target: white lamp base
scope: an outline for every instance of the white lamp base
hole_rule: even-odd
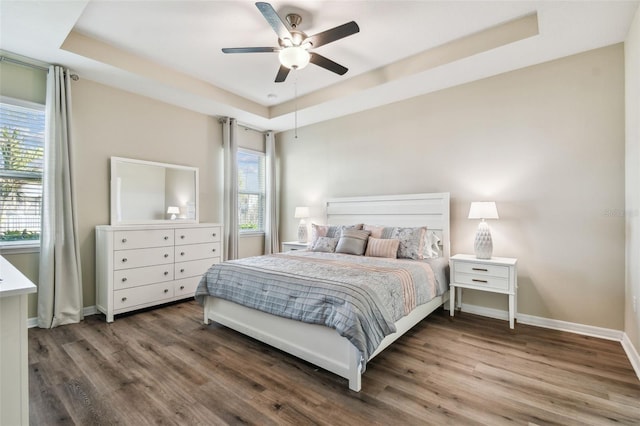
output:
[[[298,238],[298,242],[302,243],[306,243],[308,238],[308,235],[306,223],[304,219],[301,219],[298,228],[298,233],[297,231]]]
[[[491,259],[493,248],[492,240],[490,230],[488,224],[483,220],[479,223],[475,238],[474,247],[476,258],[481,259]]]

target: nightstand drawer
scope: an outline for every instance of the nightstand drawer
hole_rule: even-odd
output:
[[[461,284],[478,287],[479,288],[485,288],[495,290],[500,290],[509,291],[509,280],[505,278],[490,276],[483,276],[476,274],[456,273],[454,277],[454,282],[457,284]]]
[[[480,276],[484,276],[501,277],[507,279],[509,278],[509,267],[496,265],[485,264],[477,263],[459,262],[455,262],[454,267],[455,268],[454,273],[464,273],[476,275]]]

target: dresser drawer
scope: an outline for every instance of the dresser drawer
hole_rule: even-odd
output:
[[[195,276],[178,280],[174,282],[174,292],[175,298],[183,298],[194,297],[197,287],[201,279],[201,275]]]
[[[213,264],[221,262],[219,257],[212,258],[203,259],[185,262],[180,262],[175,264],[175,269],[174,276],[176,280],[189,277],[196,276],[202,276]]]
[[[133,268],[171,263],[174,262],[174,247],[155,247],[157,248],[152,248],[132,250],[122,250],[114,252],[114,270]]]
[[[152,266],[147,267],[133,268],[118,270],[114,271],[114,289],[116,290],[162,282],[174,280],[173,279],[174,268],[172,264],[166,264],[162,265]]]
[[[508,279],[509,277],[509,267],[505,266],[486,264],[477,263],[461,262],[454,262],[454,273],[467,273],[476,275],[481,276],[487,276],[500,277]]]
[[[217,242],[221,241],[221,227],[208,227],[206,228],[189,228],[175,229],[175,244],[178,245],[193,244]]]
[[[196,244],[176,246],[175,249],[175,255],[174,257],[176,262],[188,261],[208,258],[220,256],[220,241],[215,243]]]
[[[114,291],[114,299],[113,301],[115,310],[125,309],[140,305],[151,304],[166,299],[171,299],[174,295],[174,286],[172,282],[165,282],[167,283],[162,283],[136,287]]]
[[[453,282],[457,284],[462,284],[470,286],[474,286],[480,288],[485,288],[495,290],[509,291],[509,280],[505,278],[489,276],[480,276],[476,274],[456,273],[454,275]]]
[[[162,229],[160,230],[146,230],[118,231],[114,232],[114,250],[130,249],[134,249],[152,247],[173,246],[174,242],[174,229]]]

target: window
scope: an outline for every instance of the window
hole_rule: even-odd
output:
[[[43,170],[45,114],[43,105],[1,97],[0,102],[0,246],[39,242],[41,226],[42,184]]]
[[[239,222],[240,232],[264,232],[265,193],[265,158],[264,153],[245,149],[239,149],[237,157],[238,167],[238,188]]]

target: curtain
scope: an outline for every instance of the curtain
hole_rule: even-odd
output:
[[[45,146],[43,180],[42,225],[39,273],[38,298],[38,327],[51,328],[56,326],[78,322],[83,319],[83,301],[75,190],[73,183],[71,121],[70,72],[58,66],[51,66],[48,71],[45,124]]]
[[[264,254],[279,253],[279,244],[278,223],[279,219],[278,212],[278,195],[276,179],[276,164],[275,141],[273,132],[267,132],[265,135],[265,178],[266,187],[265,218],[265,243]]]
[[[224,204],[223,208],[224,232],[225,241],[224,248],[225,260],[237,259],[238,257],[238,192],[238,178],[237,155],[238,150],[237,137],[237,124],[236,119],[230,118],[226,118],[222,120],[223,126],[224,169]]]

